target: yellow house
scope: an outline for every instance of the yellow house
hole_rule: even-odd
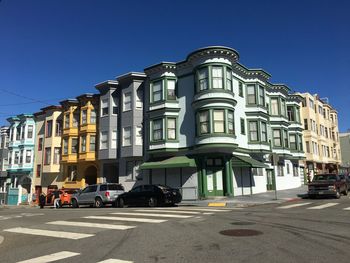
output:
[[[64,188],[81,188],[88,184],[92,184],[99,183],[99,165],[97,160],[96,151],[97,136],[96,129],[98,102],[98,95],[88,94],[83,94],[75,99],[71,99],[60,102],[63,108],[63,124],[64,122],[62,141],[62,157],[61,161],[63,172],[65,179]]]
[[[60,164],[61,155],[62,125],[62,106],[47,106],[49,107],[42,108],[41,111],[34,114],[36,121],[36,132],[34,168],[34,184],[36,193],[38,194],[42,191],[46,192],[49,185],[57,185],[57,187],[61,187],[63,185],[63,181]]]

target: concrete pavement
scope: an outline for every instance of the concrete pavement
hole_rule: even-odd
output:
[[[217,205],[226,204],[223,206],[230,207],[241,207],[252,206],[261,204],[276,203],[280,203],[293,200],[307,197],[307,186],[303,184],[303,186],[296,188],[284,190],[277,190],[277,200],[275,191],[271,191],[250,195],[239,196],[218,198],[201,200],[189,201],[182,201],[180,206],[205,206],[219,204]]]

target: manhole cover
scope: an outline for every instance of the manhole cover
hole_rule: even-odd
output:
[[[243,221],[239,222],[233,222],[230,224],[235,225],[253,225],[256,223],[250,222],[246,222]]]
[[[258,231],[250,229],[227,229],[229,230],[224,230],[219,232],[220,234],[230,236],[242,237],[247,236],[255,236],[264,234],[260,231]]]

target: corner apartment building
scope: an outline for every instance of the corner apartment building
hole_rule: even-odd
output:
[[[218,196],[235,196],[263,192],[276,186],[278,190],[301,186],[303,168],[300,161],[304,158],[302,143],[300,117],[295,116],[300,112],[300,99],[295,96],[288,96],[289,88],[284,85],[276,85],[268,82],[270,75],[261,69],[248,69],[238,62],[239,55],[235,50],[225,47],[208,47],[191,52],[184,61],[176,63],[163,62],[145,69],[146,76],[144,92],[144,157],[146,161],[140,168],[145,171],[140,179],[146,183],[159,183],[181,188],[185,200]],[[270,156],[273,151],[278,157],[278,163],[272,165]],[[294,121],[289,121],[287,105],[293,110]]]
[[[99,100],[99,96],[95,94],[84,94],[74,99],[70,99],[59,102],[62,106],[63,122],[62,145],[62,155],[61,159],[63,178],[64,182],[63,186],[66,188],[82,188],[87,184],[101,183],[101,179],[99,175],[99,169],[100,171],[96,148],[96,144],[98,140],[97,135]]]
[[[21,114],[7,119],[10,124],[10,135],[8,151],[9,156],[8,158],[9,162],[7,170],[11,185],[8,194],[8,204],[18,204],[22,202],[26,202],[31,201],[32,186],[33,180],[34,149],[36,129],[35,128],[35,124],[34,115],[30,114]]]
[[[146,77],[144,73],[133,72],[117,77],[116,81],[112,80],[106,81],[95,86],[100,93],[100,101],[99,134],[100,138],[99,147],[100,173],[102,182],[118,182],[123,184],[126,189],[131,189],[135,184],[141,172],[139,168],[143,160],[143,135],[142,131],[143,115],[143,83]]]
[[[60,167],[61,151],[62,129],[62,106],[47,106],[49,107],[42,108],[41,111],[34,114],[35,118],[36,128],[35,149],[34,170],[34,179],[35,193],[39,196],[42,191],[46,192],[49,185],[56,185],[60,188],[63,184],[62,174]]]
[[[303,97],[303,101],[301,113],[304,127],[303,135],[305,143],[306,169],[311,178],[317,173],[337,171],[341,162],[341,154],[339,138],[338,121],[338,112],[328,103],[327,99],[320,99],[317,94],[313,95],[309,93],[296,93]]]

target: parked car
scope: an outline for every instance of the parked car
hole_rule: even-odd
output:
[[[350,189],[350,178],[349,174],[342,174],[340,175],[339,175],[341,179],[345,180],[347,186],[348,192]]]
[[[121,194],[124,193],[124,188],[121,184],[109,183],[102,184],[96,184],[87,186],[76,194],[72,195],[71,200],[72,206],[77,209],[81,205],[90,205],[98,208],[102,207],[106,204],[110,204],[115,205],[116,198]]]
[[[345,195],[349,194],[348,193],[348,189],[345,180],[340,178],[340,176],[335,174],[317,174],[319,175],[315,175],[311,183],[308,184],[308,194],[310,198],[312,198],[318,196],[333,196],[338,199],[339,198],[340,198],[342,192]]]
[[[174,205],[182,201],[182,197],[178,189],[174,189],[170,187],[161,185],[141,185],[135,187],[131,190],[118,196],[117,201],[117,207],[132,206],[148,206],[152,207],[166,205]]]
[[[76,188],[68,189],[66,188],[62,189],[64,188],[60,189],[60,197],[59,206],[61,207],[66,205],[71,206],[72,204],[71,200],[72,196],[79,193],[80,189]]]

